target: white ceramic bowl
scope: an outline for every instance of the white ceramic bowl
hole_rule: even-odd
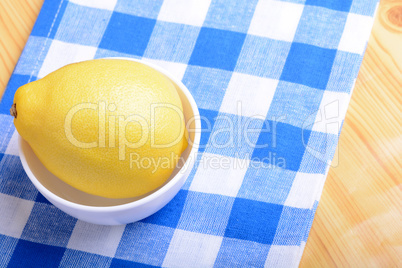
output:
[[[19,136],[19,153],[22,164],[29,178],[42,195],[54,205],[66,213],[81,220],[95,224],[110,225],[114,225],[125,224],[141,220],[153,214],[169,203],[182,187],[192,168],[197,156],[200,134],[201,125],[197,106],[190,92],[182,82],[176,79],[167,71],[162,68],[141,60],[136,60],[128,58],[117,58],[139,62],[149,66],[160,72],[170,79],[175,86],[180,96],[183,106],[186,124],[190,121],[190,128],[195,131],[188,132],[190,141],[188,148],[183,152],[182,157],[186,160],[184,165],[180,168],[176,168],[165,184],[156,190],[141,197],[121,199],[112,199],[100,197],[88,194],[78,190],[63,182],[46,169],[36,156],[27,142]]]

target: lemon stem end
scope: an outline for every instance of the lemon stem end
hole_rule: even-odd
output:
[[[15,118],[17,118],[17,116],[16,103],[12,104],[12,105],[10,109],[10,114]]]

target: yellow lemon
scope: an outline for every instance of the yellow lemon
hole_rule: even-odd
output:
[[[154,190],[164,184],[178,163],[180,156],[187,146],[186,133],[182,104],[174,84],[161,73],[143,64],[127,60],[101,59],[67,65],[39,80],[27,84],[19,88],[14,97],[14,103],[10,113],[15,116],[14,123],[17,131],[30,145],[37,156],[46,168],[66,183],[86,193],[109,198],[123,198],[140,196]]]

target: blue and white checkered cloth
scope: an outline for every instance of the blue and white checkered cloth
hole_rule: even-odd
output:
[[[81,267],[155,266],[172,267],[295,267],[299,264],[330,163],[334,155],[339,133],[372,26],[377,0],[286,0],[282,1],[260,0],[204,0],[160,0],[134,1],[46,0],[24,50],[12,75],[0,105],[0,267]],[[139,222],[122,226],[98,226],[79,221],[58,210],[39,194],[24,172],[18,156],[16,134],[9,111],[15,91],[19,86],[35,80],[68,63],[111,56],[140,58],[164,67],[183,81],[192,93],[200,109],[203,125],[202,142],[196,165],[183,188],[169,204],[157,213]],[[225,128],[249,129],[247,137],[236,131],[229,135]],[[227,167],[215,168],[209,159],[215,159]],[[231,146],[215,146],[227,143]]]

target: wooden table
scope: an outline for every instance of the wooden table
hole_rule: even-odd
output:
[[[401,165],[402,153],[401,105],[402,81],[402,1],[383,0],[380,5],[367,49],[345,120],[338,147],[339,166],[331,167],[301,263],[301,267],[402,267],[402,213],[402,169]],[[29,35],[42,4],[43,0],[0,0],[0,97],[4,89]]]

